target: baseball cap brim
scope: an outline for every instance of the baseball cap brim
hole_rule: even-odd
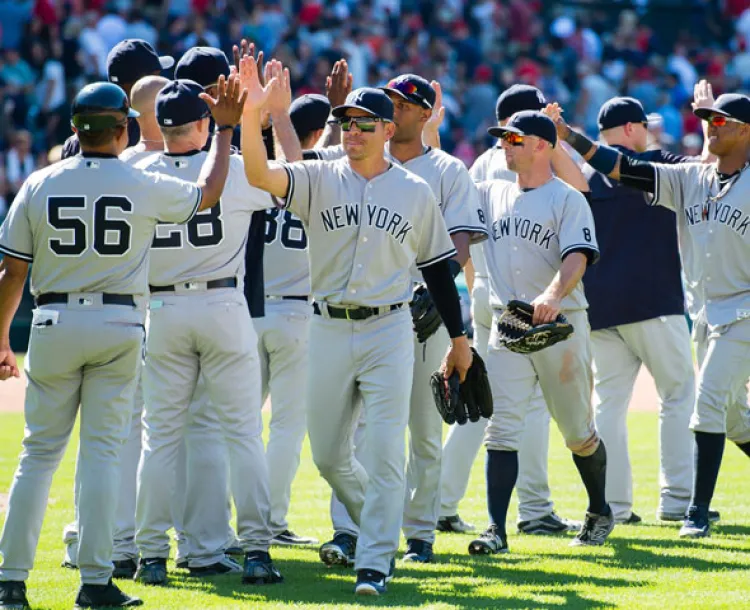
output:
[[[734,118],[732,115],[723,110],[713,107],[709,108],[698,108],[693,111],[695,115],[702,120],[708,120],[712,114],[716,114],[730,118]]]
[[[386,93],[392,93],[397,95],[406,101],[420,106],[428,109],[432,109],[432,105],[428,101],[421,98],[411,97],[404,93],[396,89],[387,87],[380,87],[378,88]]]
[[[357,109],[368,113],[368,115],[385,120],[389,120],[372,111],[371,109],[362,106],[356,105],[349,105],[345,104],[334,108],[330,113],[336,118],[340,118],[344,116],[347,110],[352,109]]]
[[[175,65],[175,61],[173,57],[169,56],[159,56],[159,62],[163,71],[171,68]]]
[[[502,126],[496,126],[488,128],[487,133],[494,137],[501,137],[503,134],[508,132],[517,134],[518,135],[527,135],[519,129],[514,127]]]

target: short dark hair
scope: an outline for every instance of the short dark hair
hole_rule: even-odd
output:
[[[78,138],[82,147],[99,147],[108,144],[116,138],[118,129],[126,129],[126,126],[114,126],[116,127],[108,128],[103,130],[86,132],[82,131],[78,131]]]

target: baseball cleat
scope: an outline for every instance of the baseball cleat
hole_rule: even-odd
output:
[[[685,513],[675,512],[661,512],[657,513],[657,518],[662,521],[674,522],[683,521],[687,518],[687,510]],[[708,510],[708,519],[709,523],[716,523],[720,521],[720,512],[715,510]]]
[[[82,584],[77,595],[74,608],[78,609],[87,608],[107,608],[134,607],[143,605],[143,601],[138,598],[129,596],[124,593],[110,580],[109,584],[104,585]]]
[[[313,537],[300,536],[287,529],[274,537],[271,541],[271,545],[284,546],[316,546],[319,544],[319,540]]]
[[[499,533],[496,525],[491,525],[477,538],[471,541],[468,547],[468,551],[470,555],[504,554],[509,552],[506,536]]]
[[[118,579],[132,579],[137,571],[137,564],[136,560],[132,558],[128,558],[128,559],[113,561],[114,568],[112,577]]]
[[[253,584],[257,585],[283,583],[284,578],[276,567],[274,566],[269,553],[261,551],[250,551],[245,556],[242,580],[243,584]]]
[[[539,518],[520,522],[517,525],[519,533],[534,535],[553,535],[562,534],[579,531],[582,525],[581,522],[569,520],[561,517],[554,512]]]
[[[570,546],[601,546],[615,527],[615,520],[610,510],[609,515],[603,515],[587,512],[585,520],[580,531],[570,543]]]
[[[615,519],[616,524],[631,525],[637,524],[642,522],[642,518],[637,514],[635,512],[631,512],[627,518],[621,519]]]
[[[431,563],[434,558],[433,547],[432,543],[416,539],[409,539],[407,542],[407,550],[403,557],[403,561],[407,562],[426,563]]]
[[[387,579],[384,574],[375,570],[363,569],[357,571],[357,579],[355,587],[355,595],[378,596],[385,593],[387,589]]]
[[[30,607],[26,595],[26,586],[25,582],[19,581],[0,581],[0,609],[7,610],[26,610]]]
[[[147,559],[141,559],[135,575],[134,580],[143,584],[156,585],[162,585],[166,584],[167,578],[167,562],[166,558],[149,558]]]
[[[186,557],[179,557],[175,559],[175,567],[179,569],[188,569],[189,567],[189,559]]]
[[[243,566],[230,557],[225,555],[219,562],[205,566],[189,568],[190,576],[197,577],[213,576],[218,575],[241,573],[243,572]]]
[[[436,528],[437,531],[449,533],[471,533],[476,531],[476,527],[474,525],[462,520],[460,516],[458,514],[450,516],[443,516],[439,517]]]
[[[703,538],[709,536],[710,530],[710,524],[708,516],[708,512],[696,506],[691,506],[686,517],[684,523],[679,533],[679,538]]]
[[[347,533],[337,533],[332,540],[322,545],[319,550],[319,556],[322,562],[329,566],[339,565],[347,567],[354,566],[357,538]]]

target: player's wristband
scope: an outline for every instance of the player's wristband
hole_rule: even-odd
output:
[[[462,269],[460,264],[457,260],[453,259],[448,259],[448,263],[452,277],[455,279],[460,273]]]
[[[620,154],[618,151],[603,144],[599,144],[595,152],[588,161],[589,165],[590,165],[599,172],[608,175],[614,170],[617,164]]]
[[[218,124],[215,128],[215,133],[219,133],[223,131],[230,130],[234,130],[234,125],[224,125],[218,126]]]

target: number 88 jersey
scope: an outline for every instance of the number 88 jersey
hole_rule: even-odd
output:
[[[186,282],[204,282],[236,276],[240,280],[244,277],[245,249],[252,212],[276,206],[273,200],[267,193],[248,185],[241,156],[231,155],[228,176],[219,204],[212,208],[198,213],[186,225],[158,224],[151,246],[149,276],[149,285],[162,286]],[[160,153],[139,161],[135,167],[189,180],[197,180],[207,152],[197,151],[189,154],[175,155]]]

